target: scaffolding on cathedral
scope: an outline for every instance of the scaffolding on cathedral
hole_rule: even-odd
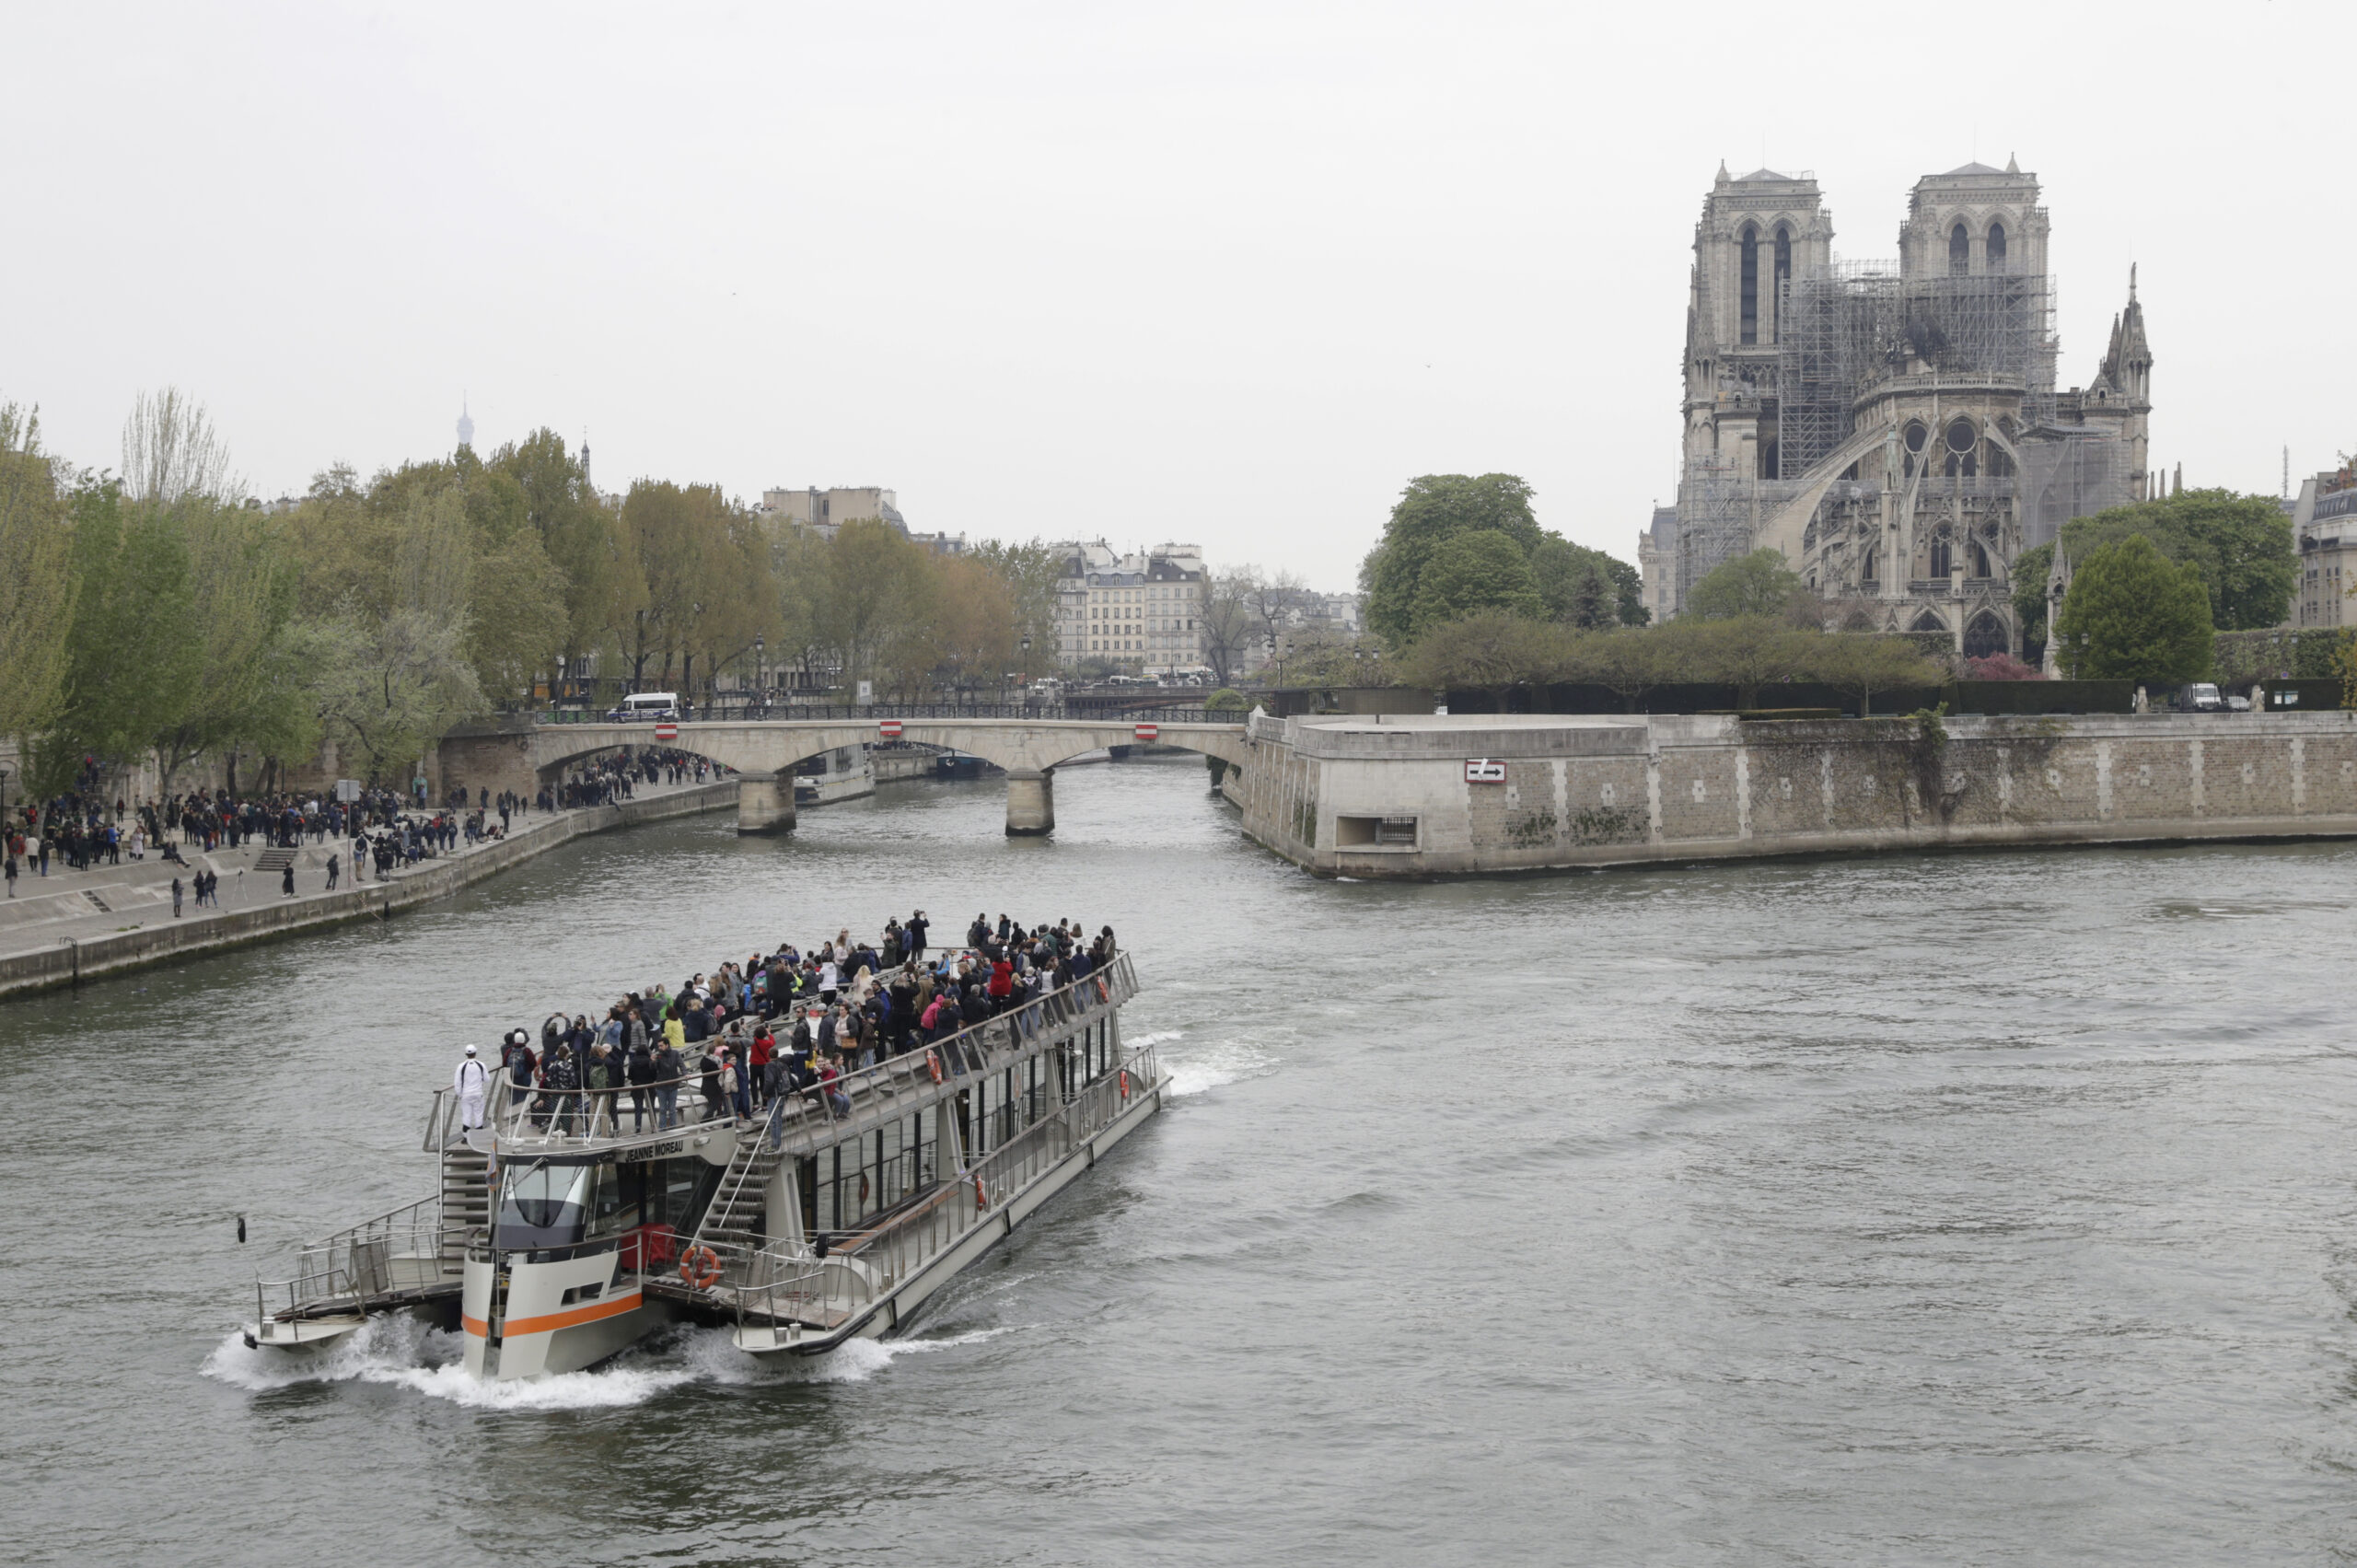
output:
[[[2049,438],[2022,444],[2021,515],[2023,550],[2052,542],[2065,521],[2124,503],[2130,496],[2123,471],[2126,451],[2112,431],[2049,429],[2040,433]]]
[[[1747,552],[1750,547],[1754,484],[1747,475],[1739,475],[1732,459],[1715,456],[1690,463],[1680,482],[1677,503],[1676,604],[1682,609],[1694,585],[1722,563]]]
[[[2054,417],[2055,334],[2053,292],[2047,275],[2008,273],[1904,279],[1896,261],[1837,262],[1787,281],[1778,311],[1778,475],[1797,480],[1850,437],[1856,401],[1880,383],[1908,375],[1917,366],[1936,376],[2001,381],[2022,388],[2025,425],[2047,423]]]

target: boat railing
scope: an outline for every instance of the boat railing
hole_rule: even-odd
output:
[[[806,1268],[845,1258],[855,1259],[866,1272],[846,1270],[848,1277],[871,1280],[870,1293],[894,1288],[939,1254],[959,1244],[993,1211],[1013,1199],[1160,1084],[1155,1049],[1148,1044],[1121,1055],[1109,1070],[1074,1093],[1056,1111],[1035,1121],[1006,1143],[968,1162],[912,1205],[864,1230],[849,1230],[828,1235],[829,1255]],[[740,1318],[755,1298],[738,1298]],[[829,1299],[839,1299],[842,1292],[828,1291]]]
[[[295,1275],[280,1281],[257,1280],[258,1307],[262,1318],[303,1317],[325,1307],[348,1304],[353,1310],[365,1311],[369,1301],[417,1287],[422,1266],[430,1261],[438,1275],[446,1243],[463,1231],[445,1225],[439,1196],[406,1204],[306,1245],[296,1254]]]
[[[831,1086],[852,1108],[839,1129],[848,1136],[868,1121],[898,1115],[900,1094],[911,1087],[930,1087],[933,1059],[940,1061],[945,1080],[987,1067],[1002,1051],[1130,1000],[1138,988],[1129,954],[1118,953],[1103,970],[946,1036],[846,1073]],[[485,1112],[492,1131],[505,1142],[571,1140],[586,1144],[735,1120],[733,1106],[712,1101],[701,1092],[704,1074],[691,1073],[655,1085],[561,1089],[515,1082],[503,1065],[493,1072]],[[809,1086],[778,1097],[766,1117],[772,1140],[782,1139],[788,1128],[823,1119],[821,1086]],[[436,1154],[461,1140],[456,1096],[446,1086],[435,1090],[426,1121],[424,1148]],[[671,1090],[674,1121],[662,1126],[659,1090]],[[749,1036],[724,1031],[722,1043],[743,1044]]]

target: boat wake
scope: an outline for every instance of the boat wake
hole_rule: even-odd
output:
[[[1170,1077],[1169,1096],[1182,1098],[1275,1071],[1277,1058],[1255,1047],[1233,1040],[1213,1042],[1197,1049],[1171,1050],[1170,1043],[1184,1039],[1184,1031],[1167,1030],[1146,1037],[1137,1043],[1159,1046],[1160,1062]]]
[[[883,1341],[855,1340],[825,1355],[768,1365],[736,1350],[726,1329],[680,1328],[595,1369],[531,1380],[484,1382],[465,1372],[462,1336],[431,1328],[412,1318],[396,1314],[373,1318],[343,1341],[312,1356],[247,1347],[238,1332],[228,1335],[203,1364],[203,1375],[250,1392],[266,1393],[308,1384],[357,1383],[389,1385],[469,1409],[523,1411],[612,1409],[639,1405],[674,1388],[695,1384],[737,1387],[865,1382],[904,1355],[927,1353],[986,1340],[1006,1330],[994,1328],[940,1337]]]

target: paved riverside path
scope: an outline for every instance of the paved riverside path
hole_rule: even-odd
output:
[[[444,896],[593,830],[736,805],[734,779],[697,784],[640,785],[633,798],[616,806],[516,815],[506,837],[395,868],[386,880],[354,880],[350,839],[304,842],[296,861],[296,897],[282,894],[280,874],[252,869],[270,846],[251,840],[236,850],[179,846],[187,866],[167,863],[152,846],[145,859],[72,871],[53,857],[50,876],[20,875],[14,901],[0,896],[0,996],[48,987],[167,958],[389,912]],[[215,870],[221,878],[219,909],[196,907],[192,883],[200,869]],[[325,891],[327,856],[337,854],[342,872],[335,893]],[[173,919],[169,884],[177,875],[183,886],[183,915]]]

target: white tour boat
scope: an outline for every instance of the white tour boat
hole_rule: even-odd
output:
[[[293,1279],[260,1283],[248,1344],[296,1352],[331,1344],[381,1311],[419,1311],[464,1334],[466,1368],[493,1380],[540,1376],[587,1368],[678,1319],[730,1328],[737,1348],[758,1357],[811,1354],[899,1329],[933,1295],[1159,1108],[1167,1085],[1151,1047],[1122,1044],[1119,1011],[1137,988],[1126,953],[1097,972],[956,1035],[847,1076],[835,1107],[805,1094],[782,1098],[751,1121],[707,1112],[697,1077],[681,1083],[679,1126],[634,1126],[633,1092],[519,1089],[493,1071],[488,1127],[463,1133],[451,1091],[436,1089],[424,1146],[440,1162],[440,1192],[303,1248]]]

